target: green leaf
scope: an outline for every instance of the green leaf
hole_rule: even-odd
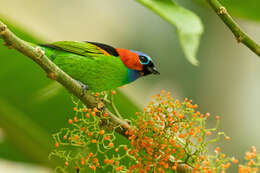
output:
[[[234,16],[249,19],[251,20],[260,21],[260,1],[258,0],[246,0],[248,1],[242,0],[220,0],[221,3],[225,6],[232,16]]]
[[[196,55],[198,48],[200,40],[200,37],[203,32],[203,27],[202,23],[200,19],[197,15],[190,11],[178,5],[174,2],[170,0],[136,0],[139,2],[150,9],[156,13],[164,19],[176,27],[180,42],[186,56],[186,57],[190,63],[194,65],[198,65],[199,63],[196,57]]]

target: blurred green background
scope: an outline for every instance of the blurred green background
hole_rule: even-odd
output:
[[[141,108],[148,103],[152,96],[164,89],[172,92],[174,96],[180,99],[187,97],[191,98],[195,103],[199,104],[201,112],[209,112],[213,115],[221,115],[221,131],[225,131],[232,139],[228,142],[220,141],[217,145],[221,147],[228,155],[232,155],[242,160],[244,152],[248,150],[253,145],[260,149],[260,104],[259,100],[260,96],[260,62],[258,57],[243,45],[237,43],[232,34],[213,11],[205,4],[195,0],[177,1],[182,5],[198,14],[204,24],[205,30],[201,40],[198,56],[200,67],[195,67],[188,63],[182,51],[174,28],[155,14],[133,0],[94,0],[79,0],[75,1],[69,0],[12,0],[2,1],[0,7],[0,18],[19,36],[25,40],[40,43],[61,40],[84,40],[102,42],[118,47],[144,51],[152,57],[161,75],[143,78],[121,89],[131,100]],[[1,60],[0,79],[0,172],[49,172],[45,165],[53,164],[47,158],[52,134],[67,125],[67,119],[73,116],[71,97],[63,88],[60,92],[45,87],[53,85],[42,70],[33,62],[16,51],[7,49],[0,40],[0,56]],[[260,26],[259,1],[250,0],[243,4],[244,0],[237,0],[233,4],[225,2],[232,14],[241,18],[235,18],[245,31],[256,41],[260,44]],[[215,121],[213,116],[209,121],[209,125]],[[243,9],[244,4],[248,4]]]

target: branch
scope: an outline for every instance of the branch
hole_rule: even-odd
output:
[[[45,71],[47,75],[50,79],[55,80],[64,86],[68,91],[74,95],[79,99],[88,107],[93,108],[95,107],[100,109],[104,109],[104,103],[99,101],[93,96],[87,92],[85,94],[80,84],[64,72],[51,61],[39,47],[35,48],[23,40],[19,38],[8,29],[7,26],[0,21],[0,37],[5,41],[5,45],[10,48],[14,48],[34,61]],[[128,138],[129,136],[124,133],[132,127],[124,120],[112,114],[106,107],[103,111],[107,112],[111,122],[107,122],[105,118],[100,124],[110,127],[114,127],[118,133]],[[185,168],[185,164],[179,164],[177,168],[177,173],[187,173],[191,172],[191,168]],[[99,115],[101,118],[103,117]]]
[[[34,61],[45,71],[47,75],[50,79],[55,80],[64,86],[68,91],[74,95],[79,99],[88,107],[93,108],[95,107],[100,109],[104,109],[104,103],[100,101],[98,102],[96,98],[89,93],[88,92],[84,92],[80,84],[64,72],[51,61],[39,47],[35,48],[23,40],[19,38],[8,29],[7,26],[0,21],[0,37],[5,41],[5,45],[10,48],[14,48]],[[109,117],[112,122],[113,127],[115,127],[117,132],[125,136],[125,131],[130,128],[129,124],[125,121],[117,117],[113,114],[107,109],[103,110],[109,113]]]
[[[247,35],[232,18],[223,5],[218,2],[218,0],[207,0],[207,1],[209,4],[221,19],[224,22],[234,35],[236,39],[239,43],[241,42],[257,55],[260,57],[260,46]]]

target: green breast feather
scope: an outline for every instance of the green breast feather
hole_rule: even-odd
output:
[[[87,85],[89,90],[96,92],[108,90],[113,89],[126,84],[130,82],[127,80],[128,71],[127,67],[123,63],[119,57],[111,56],[107,56],[100,53],[96,54],[95,52],[86,50],[83,45],[84,51],[81,49],[74,49],[78,52],[74,53],[70,53],[74,50],[68,52],[68,50],[66,51],[43,46],[41,47],[45,52],[47,57],[49,57],[52,61],[73,78]],[[81,42],[82,44],[88,44],[88,43]],[[71,47],[67,47],[66,49],[71,49]],[[83,53],[85,55],[79,55]],[[95,49],[99,52],[100,50]]]

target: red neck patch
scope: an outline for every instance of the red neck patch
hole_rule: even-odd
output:
[[[116,48],[116,49],[118,53],[120,58],[125,65],[129,68],[135,70],[141,71],[143,69],[142,65],[139,60],[139,56],[138,54],[126,49],[124,49]]]

